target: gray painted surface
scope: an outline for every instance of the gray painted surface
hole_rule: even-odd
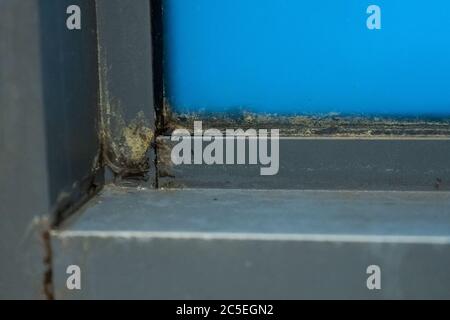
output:
[[[260,176],[260,165],[187,165],[173,166],[169,156],[174,144],[168,137],[158,137],[159,187],[214,188],[271,189],[376,190],[420,190],[425,191],[450,190],[450,139],[446,138],[289,138],[281,138],[279,150],[280,168],[276,176]]]
[[[56,298],[63,299],[83,298],[195,298],[213,299],[316,298],[450,298],[450,228],[449,193],[411,192],[280,191],[244,190],[179,190],[155,191],[120,188],[107,188],[62,229],[52,233]],[[82,268],[82,291],[65,290],[66,268],[73,263]],[[374,263],[382,268],[382,291],[369,291],[366,287],[366,268]]]
[[[40,52],[38,28],[39,24],[39,9],[36,1],[20,1],[10,0],[0,2],[0,166],[1,170],[0,187],[0,256],[0,298],[30,298],[43,297],[42,287],[44,270],[43,257],[43,250],[37,230],[39,219],[49,211],[49,201],[48,178],[46,169],[46,145],[43,101],[43,94],[40,82]]]
[[[101,106],[102,122],[101,129],[104,141],[104,157],[106,162],[115,173],[121,176],[140,174],[150,170],[151,175],[155,176],[155,170],[153,166],[153,158],[149,163],[147,151],[152,155],[151,145],[153,141],[155,130],[155,115],[153,85],[152,47],[150,8],[150,0],[97,0],[98,39],[100,72]]]
[[[45,298],[44,289],[45,258],[48,254],[42,236],[56,217],[52,215],[82,197],[89,188],[97,157],[98,144],[96,131],[97,99],[97,69],[94,2],[90,0],[29,0],[25,1],[3,0],[0,5],[0,181],[0,298]],[[79,4],[83,11],[83,30],[70,32],[65,28],[66,9],[69,4]]]
[[[39,36],[41,40],[41,83],[44,96],[47,148],[51,197],[51,202],[60,201],[62,197],[73,192],[73,189],[88,189],[94,169],[98,169],[99,155],[98,126],[98,88],[99,84],[98,71],[95,3],[91,0],[39,0],[40,24]],[[71,5],[80,5],[82,17],[82,30],[70,31],[66,28],[66,8]]]
[[[193,191],[135,191],[131,189],[108,189],[101,197],[92,202],[60,232],[53,232],[54,276],[57,298],[196,298],[411,297],[449,297],[449,225],[447,193],[348,192],[266,191],[201,190]],[[93,176],[97,168],[99,144],[96,130],[98,79],[101,84],[102,115],[114,123],[107,127],[111,143],[126,141],[126,153],[108,159],[116,173],[135,174],[144,168],[133,152],[148,146],[147,129],[154,130],[149,2],[145,0],[2,0],[0,5],[0,226],[0,298],[44,298],[45,257],[49,254],[42,237],[59,214],[86,195],[95,183]],[[397,141],[349,141],[295,139],[282,142],[282,170],[277,179],[258,176],[259,167],[197,167],[161,168],[176,178],[161,177],[162,186],[180,186],[223,188],[264,188],[449,190],[449,140]],[[365,289],[365,268],[374,262],[383,268],[384,290],[375,294]],[[67,292],[64,288],[66,266],[78,263],[83,269],[83,291]],[[79,4],[83,11],[83,30],[70,32],[65,29],[65,9],[70,4]],[[95,2],[98,6],[100,69],[97,64],[96,19]]]

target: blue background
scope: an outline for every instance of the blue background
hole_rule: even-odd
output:
[[[265,113],[286,114],[325,114],[329,113],[404,116],[450,116],[450,1],[446,0],[319,0],[164,0],[165,84],[166,96],[173,109],[178,112],[221,112],[236,109]],[[367,7],[372,4],[380,5],[382,12],[382,30],[367,30]]]

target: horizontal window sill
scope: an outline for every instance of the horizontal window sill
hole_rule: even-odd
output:
[[[52,232],[53,264],[56,297],[62,299],[83,298],[201,298],[205,299],[324,298],[450,298],[448,286],[450,279],[450,193],[444,192],[254,190],[225,190],[203,189],[169,190],[141,190],[130,188],[107,187],[60,229]],[[77,263],[85,275],[83,279],[84,290],[70,291],[65,288],[66,266]],[[366,286],[366,267],[373,264],[381,266],[385,280],[382,291],[369,291]]]

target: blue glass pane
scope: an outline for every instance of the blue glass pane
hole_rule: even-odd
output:
[[[254,112],[285,114],[325,114],[332,113],[349,114],[419,116],[450,116],[450,0],[444,0],[270,0],[164,0],[166,97],[174,110],[180,112],[220,112],[238,108]],[[367,12],[369,5],[377,5],[381,12],[371,11]]]

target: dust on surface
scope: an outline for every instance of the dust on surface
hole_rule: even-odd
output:
[[[139,174],[148,172],[150,165],[147,153],[151,147],[154,136],[153,125],[149,117],[146,116],[143,110],[139,112],[131,119],[126,118],[120,101],[110,96],[107,83],[108,78],[107,73],[108,69],[105,64],[100,67],[100,120],[100,141],[102,141],[103,156],[103,160],[111,169],[115,173],[119,175]]]

